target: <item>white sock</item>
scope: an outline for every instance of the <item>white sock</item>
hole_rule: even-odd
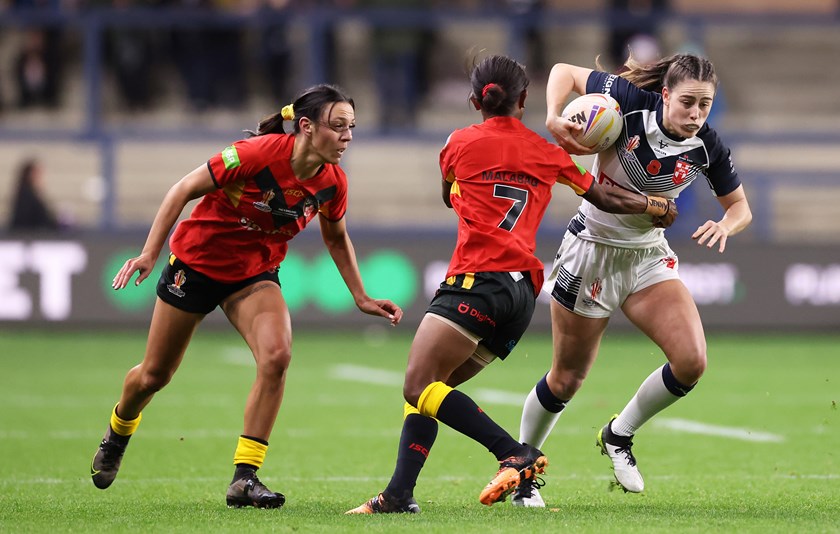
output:
[[[566,403],[555,398],[550,392],[544,378],[529,393],[525,401],[521,418],[519,441],[536,447],[541,448],[561,415]],[[553,405],[554,411],[547,410],[541,401],[537,392],[540,387],[547,401]]]
[[[657,369],[645,379],[636,393],[615,420],[612,421],[611,428],[614,434],[622,436],[633,436],[638,429],[652,417],[681,398],[681,396],[674,395],[666,386],[663,376],[663,366]]]

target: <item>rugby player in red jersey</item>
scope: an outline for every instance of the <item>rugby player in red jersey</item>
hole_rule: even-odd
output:
[[[528,80],[523,66],[505,56],[490,56],[472,68],[470,101],[481,114],[484,122],[453,132],[440,155],[444,201],[459,217],[457,242],[446,276],[418,328],[410,350],[404,386],[405,416],[394,474],[385,490],[347,514],[419,512],[412,490],[436,437],[438,420],[482,444],[499,460],[499,472],[480,494],[479,501],[488,506],[503,499],[523,481],[531,481],[549,463],[540,450],[516,441],[467,396],[454,388],[479,372],[495,358],[505,359],[525,332],[534,310],[536,297],[543,283],[543,264],[535,255],[537,229],[549,203],[554,183],[568,185],[579,195],[608,212],[643,214],[659,217],[669,226],[677,215],[674,203],[655,197],[646,197],[623,188],[600,186],[587,171],[575,164],[564,149],[545,140],[522,123]]]
[[[158,296],[152,318],[145,355],[141,363],[127,373],[119,402],[112,411],[109,426],[91,464],[91,475],[96,488],[109,488],[117,474],[128,441],[140,423],[142,410],[152,399],[155,393],[167,385],[181,362],[192,335],[205,315],[219,306],[250,347],[256,362],[257,375],[246,403],[243,430],[234,453],[235,474],[226,494],[228,506],[282,507],[286,497],[264,486],[255,474],[265,459],[270,435],[281,404],[291,352],[292,335],[290,314],[282,293],[277,270],[286,255],[289,241],[318,215],[322,238],[360,311],[388,319],[393,326],[400,322],[403,311],[391,301],[370,298],[365,292],[344,217],[347,207],[347,177],[338,165],[352,138],[355,116],[354,101],[339,88],[323,84],[307,89],[280,112],[264,119],[250,138],[232,144],[177,182],[164,197],[140,256],[128,260],[113,279],[113,289],[123,289],[137,272],[136,285],[149,276],[173,226],[189,201],[201,198],[189,217],[178,225],[169,241],[170,255],[156,288]],[[293,121],[293,133],[285,134],[282,121]]]

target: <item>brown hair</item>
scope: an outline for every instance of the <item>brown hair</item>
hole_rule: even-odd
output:
[[[624,66],[621,76],[640,88],[655,92],[661,92],[663,87],[671,88],[686,80],[694,80],[712,83],[716,89],[719,82],[713,65],[708,59],[692,54],[676,54],[662,58],[649,64],[643,64],[636,61],[631,54]]]
[[[326,84],[319,84],[306,89],[295,98],[292,105],[294,117],[293,133],[300,133],[300,117],[306,117],[315,123],[319,120],[326,106],[341,102],[348,102],[355,111],[355,101],[347,95],[345,91],[336,85]],[[274,133],[285,133],[283,125],[284,118],[282,110],[261,120],[256,131],[246,130],[251,136],[256,136]]]

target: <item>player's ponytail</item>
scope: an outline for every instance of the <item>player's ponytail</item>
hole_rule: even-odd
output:
[[[719,82],[713,65],[708,59],[692,54],[677,54],[662,58],[654,62],[645,64],[636,61],[631,54],[624,66],[620,76],[626,79],[638,87],[653,92],[661,92],[663,87],[673,87],[686,80],[694,80],[712,83],[716,88]]]
[[[288,120],[293,122],[293,133],[300,133],[300,118],[306,117],[315,123],[319,120],[326,106],[340,102],[347,102],[355,109],[354,101],[340,88],[334,85],[326,84],[320,84],[309,88],[298,95],[292,104],[283,107],[282,110],[261,120],[256,131],[246,130],[251,136],[256,136],[275,133],[285,133],[283,122]]]
[[[507,116],[512,114],[521,94],[528,86],[529,82],[523,66],[514,60],[505,56],[495,55],[486,58],[473,66],[470,76],[472,96],[479,104],[481,109],[490,116]]]

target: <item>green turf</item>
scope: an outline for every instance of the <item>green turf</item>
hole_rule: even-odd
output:
[[[471,440],[443,427],[415,492],[424,512],[417,516],[346,516],[342,514],[383,489],[392,471],[402,414],[401,383],[411,331],[377,330],[341,335],[297,333],[286,395],[260,478],[287,496],[287,505],[279,510],[227,509],[223,497],[232,472],[231,461],[254,368],[243,342],[233,334],[198,332],[174,381],[149,405],[115,484],[105,492],[92,487],[87,469],[129,367],[138,362],[144,347],[144,334],[0,331],[0,532],[497,532],[840,532],[840,336],[714,336],[709,339],[710,367],[692,394],[649,423],[637,436],[634,449],[648,486],[641,496],[609,490],[609,462],[594,449],[594,432],[631,397],[639,383],[664,360],[650,342],[639,336],[609,334],[588,380],[543,448],[551,460],[543,493],[548,509],[515,509],[505,502],[487,508],[477,502],[478,493],[497,469],[492,455]],[[550,339],[530,334],[506,363],[496,362],[462,389],[516,437],[521,407],[517,405],[550,364]],[[757,441],[674,430],[665,423],[681,420],[741,430],[749,439],[771,434],[781,441]],[[349,366],[382,383],[365,383],[341,377],[341,365]],[[364,372],[364,368],[380,369],[389,373]]]

